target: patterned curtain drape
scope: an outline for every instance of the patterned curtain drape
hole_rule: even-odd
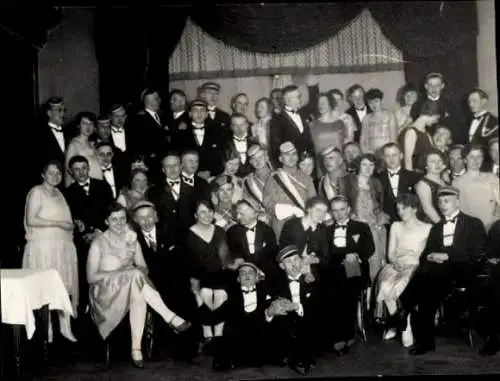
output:
[[[296,74],[311,72],[315,74],[363,72],[369,72],[393,70],[401,70],[403,66],[403,54],[384,35],[368,9],[364,9],[359,15],[334,36],[314,46],[291,53],[281,53],[277,54],[253,52],[239,49],[213,37],[188,18],[187,23],[179,42],[170,59],[169,67],[171,80],[176,80],[239,77]]]

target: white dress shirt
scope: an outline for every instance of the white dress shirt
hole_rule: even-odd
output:
[[[190,186],[194,187],[195,183],[195,176],[194,174],[190,175],[182,171],[181,173],[182,181],[186,184]]]
[[[83,189],[87,195],[89,194],[90,184],[90,179],[85,182],[83,183],[78,183]]]
[[[250,253],[253,254],[255,253],[255,244],[256,228],[256,224],[257,226],[256,222],[253,226],[247,228],[246,235],[246,237]]]
[[[59,146],[62,152],[65,152],[65,147],[66,149],[64,134],[61,126],[58,126],[50,122],[48,124],[53,134],[56,139]]]
[[[180,194],[181,178],[175,180],[171,179],[167,179],[167,182],[170,186],[172,195],[176,201],[179,199]]]
[[[248,313],[254,312],[256,309],[258,304],[257,296],[257,292],[255,286],[251,288],[248,288],[242,285],[241,289],[243,293],[244,309],[245,312]]]
[[[453,243],[455,230],[457,221],[457,217],[460,212],[459,210],[458,210],[449,217],[446,218],[446,220],[443,225],[443,245],[444,247],[448,247],[452,246]]]
[[[208,112],[209,116],[212,120],[215,119],[216,110],[216,106],[208,106]]]
[[[153,111],[146,108],[145,110],[149,113],[160,127],[161,127],[161,121],[159,116],[158,113]]]
[[[482,111],[474,116],[474,118],[471,123],[469,131],[469,142],[471,142],[474,136],[477,131],[482,120],[482,116],[486,113],[486,111]]]
[[[112,190],[113,196],[115,198],[117,197],[117,193],[114,175],[114,171],[112,166],[108,166],[110,167],[102,167],[103,176],[106,182],[108,183]]]
[[[157,243],[156,238],[156,226],[153,226],[152,230],[148,232],[144,230],[142,230],[142,232],[145,238],[147,245],[151,248],[156,247]]]
[[[301,292],[300,283],[297,278],[296,280],[289,278],[289,287],[292,300],[292,302],[298,305],[299,306],[299,310],[297,312],[299,316],[303,316],[304,314],[303,307],[301,301]]]
[[[114,145],[119,149],[124,152],[126,151],[126,145],[125,132],[124,128],[120,128],[113,126],[111,126],[111,134]]]
[[[399,172],[400,174],[401,167],[397,168],[399,169],[393,170],[388,169],[388,174],[389,180],[394,197],[397,197],[398,195],[399,181],[400,177]]]
[[[247,141],[247,136],[245,135],[244,137],[240,138],[233,136],[233,141],[235,145],[236,150],[240,158],[241,163],[245,165],[247,158],[247,148],[248,150]]]
[[[173,115],[174,120],[175,120],[182,116],[185,112],[185,110],[178,112],[174,112]]]
[[[300,132],[303,133],[304,131],[304,126],[300,115],[297,110],[297,112],[292,111],[290,108],[286,107],[285,109],[287,113],[296,125]]]
[[[360,121],[363,122],[363,121],[367,114],[367,108],[366,106],[362,109],[355,108],[355,110],[357,114]]]
[[[194,128],[193,129],[193,133],[197,144],[200,146],[202,145],[204,140],[205,132],[204,124],[198,124],[193,122],[192,124]]]
[[[345,248],[347,244],[347,225],[349,221],[350,220],[347,220],[343,222],[336,222],[334,226],[335,226],[334,231],[334,237],[333,242],[335,247],[341,248]]]

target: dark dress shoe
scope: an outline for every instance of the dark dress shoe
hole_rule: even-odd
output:
[[[399,310],[395,313],[396,314],[391,315],[385,319],[385,329],[394,328],[397,330],[402,332],[406,330],[407,326],[407,322],[408,312],[403,309]]]
[[[496,353],[500,351],[500,340],[496,337],[488,337],[484,345],[478,353],[482,356],[492,356],[496,354]]]
[[[132,358],[132,362],[135,367],[141,369],[145,368],[144,367],[144,361],[141,357],[141,359],[136,359]],[[131,352],[140,352],[140,350],[134,350]]]
[[[413,356],[416,356],[425,354],[429,352],[433,352],[435,349],[435,345],[416,344],[416,345],[409,349],[409,354]]]

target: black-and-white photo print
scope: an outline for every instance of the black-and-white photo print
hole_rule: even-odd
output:
[[[0,378],[4,380],[99,381],[219,381],[451,375],[500,376],[500,189],[495,0],[443,1],[412,1],[191,3],[81,6],[0,6],[4,105],[5,225],[0,261]]]

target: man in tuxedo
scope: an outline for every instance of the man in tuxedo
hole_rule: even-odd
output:
[[[165,224],[160,226],[154,204],[147,201],[139,201],[133,208],[133,219],[136,226],[137,236],[149,271],[148,275],[164,301],[171,309],[188,321],[192,321],[196,310],[196,302],[190,289],[190,282],[187,267],[187,263],[183,254],[181,242],[173,230]],[[170,349],[173,355],[182,359],[188,359],[194,357],[196,348],[193,336],[186,333],[178,336],[167,326],[161,323],[161,319],[158,315],[158,324],[155,324],[155,334],[160,352]],[[165,347],[168,342],[169,348]]]
[[[360,136],[362,128],[362,123],[365,117],[370,111],[366,103],[365,98],[365,91],[363,87],[358,84],[353,84],[347,91],[347,99],[350,105],[350,108],[346,110],[346,113],[350,115],[353,119],[356,126],[356,130],[354,134],[354,142],[359,143],[360,141]]]
[[[384,194],[382,207],[384,212],[390,217],[390,224],[395,221],[402,221],[397,211],[396,200],[399,194],[404,193],[415,193],[414,188],[415,184],[419,181],[421,177],[418,173],[404,169],[401,165],[403,157],[400,147],[395,143],[387,143],[382,148],[382,154],[385,165],[385,169],[377,175],[382,185]]]
[[[500,176],[499,163],[500,163],[499,148],[499,141],[498,137],[495,137],[488,142],[488,150],[490,157],[492,160],[492,172],[498,176]]]
[[[194,218],[196,198],[195,188],[181,181],[181,167],[179,155],[170,152],[162,161],[162,169],[164,176],[163,181],[151,188],[148,194],[148,198],[155,206],[158,213],[159,220],[161,224],[165,224],[170,227],[178,237],[184,237],[188,230],[194,223]]]
[[[322,265],[321,274],[324,281],[323,287],[326,303],[325,320],[330,322],[325,328],[325,338],[333,347],[335,353],[339,355],[348,354],[350,346],[354,343],[356,331],[356,315],[359,296],[369,279],[369,268],[368,261],[375,251],[374,241],[369,226],[363,222],[355,221],[350,218],[351,208],[347,199],[341,195],[333,198],[331,202],[331,212],[335,224],[328,227],[328,237],[334,237],[330,242],[330,253]]]
[[[224,135],[221,136],[220,129],[208,120],[208,107],[206,102],[202,100],[194,100],[189,107],[189,114],[191,121],[185,130],[179,131],[178,137],[178,141],[176,145],[181,152],[192,151],[198,152],[199,158],[199,170],[198,175],[206,180],[221,173],[223,169],[222,160],[222,155],[224,140]]]
[[[243,114],[247,118],[247,114],[249,105],[249,99],[247,94],[245,93],[239,93],[235,95],[234,95],[231,100],[231,109],[233,114]]]
[[[157,179],[161,178],[161,160],[169,150],[170,144],[170,132],[165,122],[164,117],[160,109],[161,103],[161,99],[157,90],[152,88],[146,88],[141,95],[144,108],[135,115],[131,120],[131,137],[128,148],[133,156],[138,155],[142,155],[148,160],[147,164],[150,170],[150,175]]]
[[[474,144],[479,144],[485,147],[487,147],[489,140],[495,137],[498,137],[498,118],[489,112],[487,108],[489,99],[488,95],[481,89],[477,88],[470,92],[468,96],[468,103],[472,116],[472,120],[470,120],[468,131],[467,143]]]
[[[454,180],[466,173],[465,161],[463,155],[464,149],[464,145],[459,144],[455,144],[450,147],[448,154],[448,168],[443,173],[442,177],[448,184],[452,184]]]
[[[202,85],[200,89],[200,98],[206,102],[208,110],[208,117],[211,122],[215,127],[219,134],[226,135],[230,133],[230,115],[218,107],[219,98],[220,90],[221,88],[219,84],[212,82],[207,82]]]
[[[101,142],[109,142],[113,144],[111,137],[111,120],[109,115],[105,115],[101,114],[96,118],[95,132],[94,136],[91,137],[95,144],[99,144]]]
[[[247,117],[241,113],[235,113],[231,115],[231,136],[226,140],[225,147],[225,151],[232,151],[237,153],[240,160],[240,164],[236,176],[243,178],[252,172],[252,167],[249,161],[247,152],[251,145],[255,143],[249,133],[249,123]]]
[[[265,310],[266,319],[271,325],[271,329],[275,336],[274,342],[275,352],[281,362],[285,363],[300,374],[306,374],[315,363],[313,354],[315,345],[321,330],[319,324],[319,317],[321,310],[320,290],[318,279],[308,283],[302,273],[303,263],[296,246],[287,246],[280,250],[277,256],[277,261],[281,270],[270,280],[269,288],[272,299],[270,306]]]
[[[87,256],[90,244],[97,234],[106,230],[107,228],[105,221],[107,214],[107,208],[114,200],[111,188],[105,181],[94,179],[89,177],[89,164],[87,159],[79,154],[71,158],[68,164],[70,174],[75,180],[69,187],[65,189],[64,194],[70,209],[76,227],[75,238],[75,245],[77,249],[80,286],[80,312],[84,313],[88,300],[88,286],[86,280],[86,268]]]
[[[194,189],[198,200],[205,199],[205,200],[209,199],[209,186],[208,182],[204,179],[197,175],[199,167],[199,155],[197,151],[193,150],[189,150],[182,153],[181,158],[181,176],[183,183],[195,188]]]
[[[271,159],[275,167],[278,167],[280,153],[279,148],[282,143],[286,142],[290,142],[294,145],[298,152],[314,152],[314,146],[312,140],[310,128],[304,116],[300,115],[299,110],[301,106],[301,94],[298,87],[294,85],[290,85],[283,89],[284,108],[280,114],[274,114],[270,122],[270,145]]]
[[[172,143],[175,144],[178,132],[186,129],[190,121],[189,114],[187,109],[188,105],[187,100],[187,96],[183,90],[177,89],[172,89],[169,94],[169,103],[170,109],[166,116],[166,121],[168,126],[171,131],[172,139]]]
[[[95,148],[99,163],[100,163],[104,179],[108,184],[112,191],[114,200],[118,197],[120,190],[127,185],[129,171],[128,165],[122,158],[115,156],[115,149],[110,142],[99,142]]]
[[[477,281],[478,265],[485,255],[487,250],[487,238],[484,226],[480,220],[465,214],[460,210],[459,191],[455,188],[446,186],[438,190],[438,202],[439,208],[444,218],[432,227],[424,250],[420,258],[420,263],[399,300],[400,307],[396,313],[387,319],[387,326],[405,330],[409,313],[415,314],[416,320],[412,325],[414,329],[415,345],[408,351],[412,355],[420,355],[435,350],[435,314],[440,304],[448,294],[453,287],[465,287],[467,294],[471,292]]]
[[[453,118],[457,118],[451,104],[442,96],[442,92],[445,87],[445,83],[442,74],[433,72],[426,75],[424,79],[424,86],[426,93],[424,96],[420,96],[418,100],[413,104],[410,111],[410,116],[414,122],[421,115],[439,115],[439,124],[446,126],[452,131],[452,142],[464,144],[463,135],[459,130],[460,126]]]
[[[65,106],[62,98],[56,97],[51,97],[42,108],[45,112],[42,125],[37,125],[32,135],[28,139],[28,154],[33,158],[32,163],[39,163],[31,168],[33,172],[29,175],[31,186],[39,182],[42,166],[51,160],[55,160],[64,165],[65,161],[65,152],[69,139],[63,125],[65,114]]]
[[[128,156],[130,152],[128,149],[128,147],[130,140],[130,133],[127,127],[127,115],[125,107],[121,104],[116,104],[111,107],[110,112],[111,127],[110,136],[114,146],[126,155]]]
[[[265,223],[258,220],[258,216],[257,212],[259,207],[252,199],[242,199],[236,205],[236,217],[239,223],[231,227],[227,232],[227,243],[230,251],[235,258],[241,258],[246,262],[254,263],[267,277],[272,277],[276,272],[276,264],[275,260],[278,249],[276,237],[271,227]]]

